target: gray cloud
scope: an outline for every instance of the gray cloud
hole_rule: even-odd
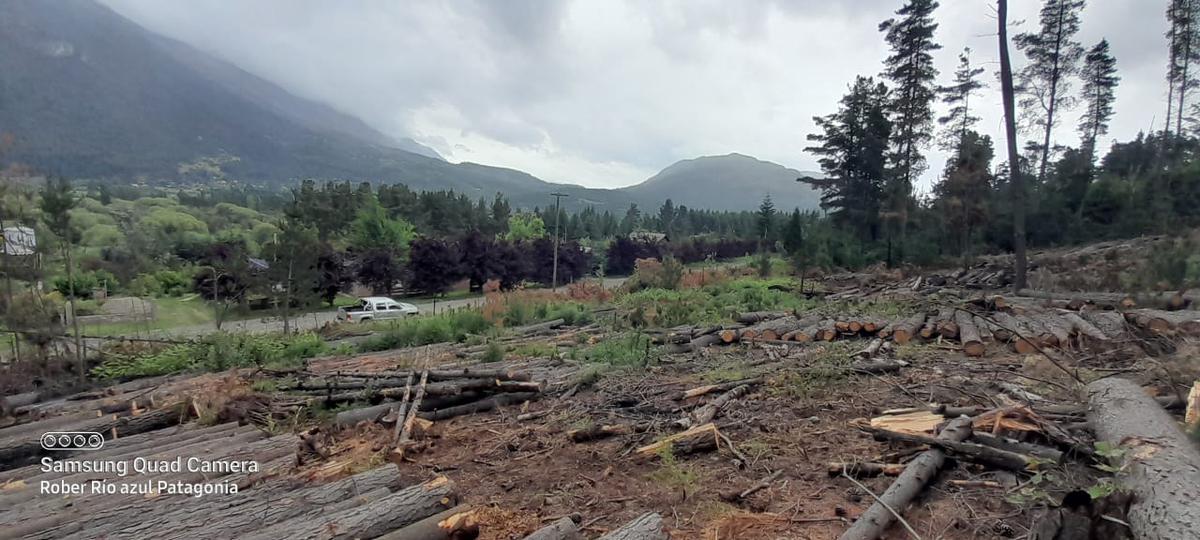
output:
[[[900,0],[659,0],[490,0],[401,2],[292,0],[101,0],[137,23],[225,58],[304,97],[324,101],[392,135],[413,137],[453,159],[520,168],[549,180],[608,187],[638,182],[674,161],[706,154],[741,152],[802,169],[816,169],[815,159],[803,151],[814,115],[829,114],[856,74],[876,74],[887,51],[876,26],[900,6]],[[1108,37],[1123,77],[1110,138],[1127,139],[1165,113],[1163,7],[1136,0],[1093,0],[1085,12],[1081,38],[1086,46]],[[994,2],[987,0],[942,0],[938,40],[945,46],[935,57],[946,81],[962,47],[971,46],[977,63],[996,69]],[[1000,136],[1000,102],[995,83],[980,100],[981,129]],[[1017,31],[1034,27],[1039,1],[1014,0],[1012,19],[1026,21]],[[1064,120],[1057,137],[1062,144],[1076,144],[1074,117]],[[930,171],[939,171],[946,155],[930,149]]]

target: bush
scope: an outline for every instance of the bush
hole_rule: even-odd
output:
[[[468,336],[482,334],[491,329],[491,325],[477,310],[462,310],[438,315],[406,319],[396,322],[389,328],[361,345],[360,351],[369,352],[447,342],[462,342],[467,340]]]
[[[493,342],[488,344],[481,358],[481,362],[486,363],[493,363],[503,361],[505,358],[505,350],[503,346],[497,343]]]
[[[300,360],[329,352],[329,347],[315,334],[310,333],[293,335],[262,335],[217,333],[209,335],[196,342],[178,344],[148,355],[112,355],[92,372],[96,377],[112,379],[125,379],[188,372],[218,371],[231,368],[256,366],[277,368],[294,366]]]
[[[583,356],[589,362],[600,363],[617,366],[648,365],[657,359],[657,349],[653,347],[649,337],[639,333],[627,333],[611,339],[607,339],[584,351]]]
[[[65,297],[70,297],[73,291],[75,297],[80,298],[91,298],[94,289],[97,287],[98,283],[94,274],[85,272],[77,272],[70,281],[66,276],[58,276],[53,279],[52,285],[55,290]]]

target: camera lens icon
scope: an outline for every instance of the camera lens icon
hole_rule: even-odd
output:
[[[95,432],[49,432],[43,434],[40,438],[41,447],[45,450],[68,451],[77,450],[97,450],[103,447],[105,440],[102,434]]]

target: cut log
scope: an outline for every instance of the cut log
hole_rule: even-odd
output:
[[[1041,313],[1032,316],[1048,331],[1043,340],[1052,346],[1056,346],[1060,348],[1067,349],[1071,347],[1071,325],[1053,313]]]
[[[756,378],[744,379],[714,384],[706,385],[694,388],[681,392],[673,397],[674,400],[679,401],[697,397],[718,392],[724,392],[743,385],[758,385],[764,383],[766,379],[761,376]]]
[[[422,484],[401,490],[357,507],[328,514],[318,514],[306,519],[295,519],[257,530],[240,538],[252,540],[272,540],[282,538],[293,540],[348,540],[356,538],[374,538],[417,522],[425,518],[453,507],[457,499],[453,482],[445,477],[439,477]]]
[[[335,425],[342,427],[347,427],[356,425],[362,422],[377,422],[395,408],[399,403],[389,401],[377,405],[342,411],[336,414],[335,419]]]
[[[1136,306],[1136,301],[1128,295],[1113,293],[1064,293],[1026,289],[1020,289],[1015,292],[1019,296],[1048,300],[1073,301],[1081,300],[1092,305],[1113,309],[1130,308]]]
[[[185,414],[181,406],[169,406],[135,416],[124,416],[108,415],[80,424],[72,424],[69,431],[99,432],[107,437],[132,435],[166,427],[183,419]],[[0,470],[5,470],[23,465],[23,460],[43,453],[39,433],[37,437],[23,436],[8,437],[0,441]]]
[[[1063,453],[1056,449],[1045,446],[1024,442],[983,432],[974,432],[970,441],[986,446],[1002,450],[1030,456],[1040,459],[1047,460],[1057,463],[1061,463],[1064,457]]]
[[[438,421],[473,413],[490,411],[498,407],[510,405],[537,399],[540,394],[528,392],[526,393],[516,393],[500,394],[474,402],[432,411],[419,413],[420,417],[427,420]]]
[[[578,529],[577,524],[569,517],[564,517],[524,538],[524,540],[584,540],[584,538]]]
[[[1021,320],[1016,317],[1004,312],[998,312],[991,315],[1005,331],[1010,332],[1009,340],[1017,352],[1021,354],[1031,354],[1037,351],[1036,344],[1038,341],[1032,330],[1025,325]]]
[[[41,398],[41,393],[36,391],[0,397],[0,417],[7,416],[13,416],[17,408],[28,406],[38,402]]]
[[[962,346],[964,354],[971,357],[978,357],[983,356],[985,349],[984,345],[975,326],[970,313],[960,310],[956,310],[955,317],[955,321],[958,328],[959,340]]]
[[[986,320],[978,316],[973,316],[972,321],[980,336],[980,340],[986,344],[992,342],[994,338],[991,326]]]
[[[817,331],[814,337],[814,341],[825,341],[830,342],[837,338],[837,333],[834,320],[830,319],[826,319],[819,324]]]
[[[473,540],[479,536],[479,524],[474,511],[468,506],[462,505],[425,518],[417,522],[379,537],[377,540]]]
[[[938,335],[946,339],[958,339],[959,330],[952,310],[951,312],[946,314],[946,318],[938,322]]]
[[[631,434],[637,432],[644,432],[650,427],[649,424],[611,424],[607,425],[603,424],[595,424],[589,427],[568,431],[567,436],[574,442],[578,443],[602,439],[614,436]]]
[[[600,537],[596,540],[669,540],[669,536],[663,530],[663,522],[661,516],[656,513],[646,513],[619,528]]]
[[[779,318],[787,316],[789,313],[782,311],[762,311],[758,312],[750,312],[739,314],[735,319],[737,322],[748,325],[753,325],[765,321]]]
[[[728,390],[712,401],[686,415],[675,423],[682,428],[688,428],[693,426],[711,423],[724,407],[748,393],[751,387],[744,384]]]
[[[888,507],[898,512],[902,512],[933,478],[945,463],[945,454],[940,450],[935,448],[926,451],[908,464],[905,469],[872,506],[859,517],[852,526],[839,537],[840,540],[875,540],[881,537],[897,518]],[[960,417],[950,421],[938,436],[939,441],[963,441],[971,434],[971,420],[966,417]]]
[[[856,478],[860,478],[884,476],[899,476],[906,468],[905,464],[893,463],[857,462],[834,462],[827,465],[827,474],[831,477],[835,477],[840,475],[844,472],[849,475]]]
[[[225,504],[237,503],[228,511],[205,512],[190,504],[180,505],[167,511],[151,514],[112,532],[111,536],[121,538],[155,538],[159,539],[196,537],[197,531],[206,531],[204,536],[216,538],[236,538],[261,528],[281,523],[316,510],[328,510],[328,506],[350,499],[357,495],[382,489],[398,489],[401,485],[400,475],[394,466],[384,466],[324,485],[297,490],[289,489],[285,482],[277,482],[279,489],[274,491],[267,485],[246,493],[239,493],[235,501],[232,496]]]
[[[1095,326],[1105,335],[1111,339],[1121,339],[1125,337],[1128,332],[1127,328],[1127,324],[1124,318],[1120,313],[1111,311],[1084,311],[1080,314],[1085,320],[1091,323]]]
[[[1191,440],[1179,430],[1174,420],[1141,387],[1127,380],[1116,378],[1104,378],[1087,385],[1089,404],[1088,419],[1099,439],[1125,449],[1125,462],[1118,483],[1134,495],[1127,519],[1135,536],[1146,539],[1194,538],[1200,528],[1200,452]]]
[[[716,449],[719,443],[720,434],[715,425],[710,423],[691,428],[683,432],[677,433],[652,444],[637,448],[634,454],[642,458],[651,458],[657,456],[659,452],[668,451],[677,456]]]
[[[1085,346],[1092,346],[1105,343],[1109,341],[1109,337],[1104,334],[1105,333],[1075,312],[1065,311],[1059,314],[1070,326],[1072,331],[1077,337],[1079,344]]]
[[[853,362],[845,368],[858,373],[869,374],[881,374],[898,372],[902,368],[909,364],[906,362],[895,360],[882,360],[876,359],[874,360],[860,360]]]
[[[737,342],[740,334],[739,328],[724,328],[718,332],[722,342],[727,343],[732,343]]]
[[[923,325],[926,317],[924,313],[920,313],[909,317],[901,321],[892,328],[891,338],[898,344],[906,344],[914,337],[918,335],[918,333]]]
[[[1200,311],[1165,311],[1144,309],[1128,312],[1124,315],[1127,320],[1155,334],[1163,335],[1177,330],[1181,333],[1189,335],[1200,335]]]
[[[851,355],[851,358],[862,360],[868,360],[872,358],[877,354],[884,343],[884,340],[880,338],[874,338],[867,347]]]

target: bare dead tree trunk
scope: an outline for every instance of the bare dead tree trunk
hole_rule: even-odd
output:
[[[1014,235],[1014,291],[1025,287],[1027,278],[1025,209],[1025,191],[1024,180],[1020,173],[1020,166],[1017,139],[1013,79],[1008,43],[1007,22],[1007,0],[997,0],[998,28],[1003,103],[1005,114],[1005,126],[1010,179],[1010,188],[1012,192]]]

